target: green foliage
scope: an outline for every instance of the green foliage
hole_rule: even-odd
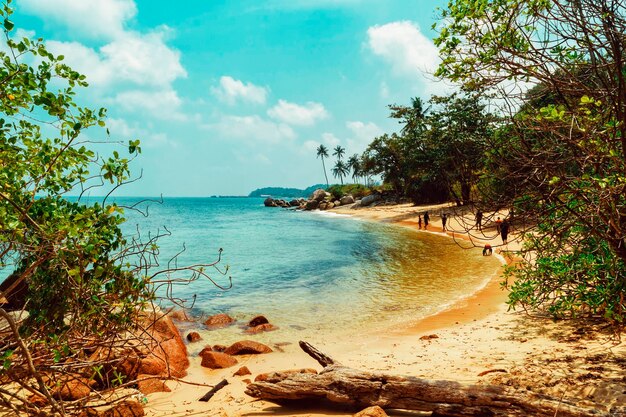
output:
[[[63,198],[67,193],[80,191],[103,180],[115,187],[129,180],[129,161],[141,151],[138,141],[131,141],[128,148],[131,157],[123,157],[115,150],[111,156],[101,157],[89,148],[88,141],[80,138],[86,130],[99,128],[105,124],[106,109],[95,110],[78,106],[74,101],[75,89],[87,86],[85,77],[63,63],[63,57],[50,54],[41,40],[12,39],[13,24],[9,20],[12,11],[7,6],[0,14],[3,18],[8,50],[0,53],[0,107],[4,117],[0,119],[0,264],[3,271],[13,267],[12,279],[28,284],[26,309],[30,312],[29,325],[22,328],[26,334],[44,329],[48,335],[57,334],[71,328],[76,332],[130,325],[137,306],[151,297],[149,287],[141,275],[123,267],[123,250],[126,244],[119,227],[123,220],[121,208],[111,204],[86,205]],[[29,66],[28,62],[37,62],[36,66]]]
[[[329,187],[327,191],[331,193],[333,197],[333,199],[337,200],[346,195],[352,195],[356,199],[371,194],[371,189],[361,184],[350,184],[340,185],[336,184]]]

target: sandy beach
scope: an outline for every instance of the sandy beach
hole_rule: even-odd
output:
[[[405,328],[392,328],[381,334],[356,334],[349,340],[334,340],[330,337],[320,337],[315,346],[343,364],[354,368],[434,379],[442,379],[481,384],[503,384],[516,389],[548,394],[557,398],[570,398],[582,404],[593,402],[604,405],[626,405],[625,375],[626,371],[626,346],[605,326],[574,322],[554,322],[548,318],[530,316],[522,312],[508,312],[505,292],[501,290],[500,279],[493,279],[485,287],[442,312]],[[148,394],[146,410],[148,416],[259,416],[268,415],[291,416],[351,416],[356,410],[322,409],[314,405],[295,408],[254,400],[243,393],[247,382],[260,373],[297,368],[322,369],[316,362],[300,350],[296,340],[281,340],[279,334],[274,341],[269,333],[273,354],[240,356],[239,364],[223,370],[210,370],[201,367],[197,353],[206,344],[202,341],[188,345],[191,364],[185,382],[171,381],[167,383],[173,392]],[[405,227],[417,227],[417,216],[427,209],[431,215],[431,223],[427,232],[442,233],[439,214],[443,210],[452,214],[448,224],[450,236],[472,242],[478,247],[489,241],[508,260],[508,250],[513,251],[520,245],[512,236],[507,246],[498,246],[501,242],[489,222],[484,229],[484,239],[460,234],[461,226],[473,219],[456,216],[453,207],[446,205],[417,207],[407,204],[359,209],[337,208],[334,212],[373,221],[387,222]],[[230,385],[219,391],[207,404],[196,400],[225,377]],[[233,376],[235,371],[245,364],[253,375]],[[403,411],[386,410],[390,416],[408,415]]]

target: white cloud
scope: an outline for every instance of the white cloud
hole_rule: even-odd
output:
[[[251,83],[250,82],[246,83],[228,76],[222,76],[220,79],[220,85],[211,89],[212,93],[221,101],[230,105],[233,105],[238,99],[245,102],[260,104],[265,104],[268,92],[267,88],[258,86]]]
[[[267,114],[274,119],[291,125],[306,126],[312,126],[318,121],[328,118],[329,114],[321,103],[312,102],[308,102],[304,105],[294,104],[281,99],[276,105],[267,111]]]
[[[204,128],[215,131],[223,137],[227,138],[252,142],[260,142],[268,144],[277,144],[294,139],[297,135],[290,126],[282,123],[278,123],[262,118],[258,115],[244,116],[224,115],[217,123],[209,125],[205,125]]]
[[[130,140],[140,139],[142,147],[151,148],[166,145],[173,147],[177,147],[177,144],[169,139],[166,133],[160,132],[155,132],[136,122],[132,125],[124,119],[116,118],[108,118],[106,122],[112,139],[126,143]]]
[[[19,7],[21,11],[63,24],[71,31],[91,38],[104,39],[110,39],[123,36],[125,22],[135,17],[137,13],[137,7],[133,0],[19,0]]]
[[[381,98],[386,99],[388,99],[390,95],[389,87],[385,81],[382,81],[380,84],[380,94]]]
[[[176,79],[187,75],[180,62],[180,52],[169,48],[163,40],[167,30],[162,27],[160,30],[146,34],[131,32],[125,38],[112,41],[96,50],[77,42],[68,42],[48,41],[49,50],[57,55],[61,54],[65,56],[65,62],[73,68],[87,76],[87,81],[96,88],[106,88],[116,84],[127,84],[162,87],[170,85]]]
[[[365,150],[365,149],[374,138],[383,134],[385,132],[373,122],[364,123],[360,121],[350,121],[346,123],[346,127],[352,132],[353,137],[347,140],[347,144],[350,151],[359,153]]]
[[[322,142],[328,146],[330,147],[334,147],[340,144],[341,143],[340,139],[335,136],[334,134],[330,133],[323,133],[322,136]]]
[[[188,120],[188,117],[180,111],[182,101],[175,90],[168,89],[157,91],[148,91],[136,90],[124,91],[117,94],[113,100],[114,103],[127,111],[146,114],[162,119],[184,121]]]

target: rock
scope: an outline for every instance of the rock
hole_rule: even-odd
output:
[[[277,327],[269,323],[265,323],[245,330],[245,333],[250,334],[255,334],[266,331],[272,331],[277,329]]]
[[[268,324],[269,322],[269,320],[264,316],[263,315],[259,315],[250,320],[248,324],[248,327],[255,327],[264,324]]]
[[[235,365],[238,363],[237,359],[233,357],[228,354],[220,352],[215,352],[211,351],[209,352],[205,352],[202,357],[201,366],[212,369],[218,369],[227,368]]]
[[[318,208],[320,210],[326,210],[328,205],[329,204],[323,201],[319,203]]]
[[[251,384],[253,382],[249,379],[244,379],[241,381],[247,385]]]
[[[238,376],[251,375],[251,373],[249,369],[245,366],[241,366],[233,375],[234,376]]]
[[[270,197],[269,197],[264,200],[264,206],[267,207],[276,207],[276,202]]]
[[[235,343],[228,347],[224,352],[225,354],[232,355],[257,354],[270,353],[274,351],[269,347],[265,345],[258,342],[248,340],[244,340]]]
[[[39,408],[44,407],[48,405],[48,400],[44,397],[38,394],[33,394],[28,397],[28,402],[32,405]]]
[[[109,386],[110,382],[117,378],[117,374],[125,376],[125,380],[134,380],[139,373],[141,362],[140,354],[132,349],[116,348],[101,346],[96,349],[88,358],[88,362],[101,364],[102,367],[96,375],[95,378],[102,388]]]
[[[335,200],[333,203],[335,207],[338,207],[342,205],[341,201],[339,200]]]
[[[215,351],[212,347],[208,346],[206,346],[199,352],[198,356],[202,357],[205,353]]]
[[[319,202],[323,201],[326,197],[328,193],[325,190],[321,189],[316,189],[311,196],[311,199],[316,201]]]
[[[193,317],[192,319],[184,310],[180,309],[181,310],[173,310],[167,314],[172,319],[179,321],[193,321]]]
[[[149,340],[145,340],[149,348],[149,352],[141,361],[139,368],[138,373],[153,375],[173,376],[179,378],[186,376],[186,370],[189,365],[186,346],[180,334],[169,317],[160,315],[156,310],[145,319],[152,324],[148,329]]]
[[[328,202],[326,208],[328,210],[333,208],[337,205],[336,204],[332,202]]]
[[[301,369],[295,369],[276,372],[265,373],[257,375],[254,382],[262,381],[266,381],[268,378],[276,375],[285,376],[297,374],[315,374],[319,373],[314,369],[310,368],[305,368]]]
[[[154,355],[149,355],[149,356],[141,360],[139,371],[140,373],[150,375],[162,375],[166,374],[167,365],[164,360]]]
[[[319,202],[316,200],[309,200],[306,202],[305,209],[306,210],[313,210],[318,208]]]
[[[138,379],[137,385],[139,391],[146,395],[157,392],[171,392],[171,390],[165,383],[165,381],[152,377],[149,375],[143,375],[139,374]],[[148,377],[150,379],[144,379]]]
[[[341,205],[353,204],[355,201],[355,200],[352,195],[346,195],[342,197],[341,197],[340,201]]]
[[[362,206],[361,204],[361,200],[356,200],[354,204],[351,207],[351,209],[357,209],[361,207]]]
[[[188,333],[186,337],[189,342],[196,342],[200,340],[202,340],[202,338],[198,332],[194,331]]]
[[[353,415],[353,417],[388,417],[388,415],[381,407],[377,406],[373,406],[365,409]]]
[[[66,375],[59,381],[50,381],[57,386],[51,391],[51,395],[56,398],[66,401],[72,401],[84,398],[90,395],[92,388],[96,383],[94,380],[83,377],[70,375]]]
[[[222,345],[217,344],[212,347],[213,351],[219,352],[223,352],[228,348],[226,347],[228,346]]]
[[[212,328],[224,327],[229,325],[235,322],[235,319],[224,313],[221,313],[208,317],[204,324]]]
[[[296,207],[300,205],[300,201],[298,199],[294,199],[289,202],[289,206],[294,207]]]
[[[435,334],[430,334],[432,335],[425,335],[420,337],[419,339],[422,340],[430,340],[439,338],[439,336]]]
[[[144,409],[141,404],[137,401],[128,401],[128,400],[117,404],[107,410],[103,411],[99,413],[99,417],[141,417],[145,415]]]
[[[361,206],[368,206],[377,201],[381,200],[381,196],[378,194],[372,194],[367,196],[366,196],[361,199]]]

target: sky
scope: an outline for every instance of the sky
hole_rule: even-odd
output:
[[[90,86],[77,92],[80,105],[108,108],[107,125],[112,141],[141,140],[142,154],[131,166],[141,179],[118,190],[116,195],[169,196],[245,195],[257,188],[271,186],[303,188],[325,181],[320,160],[315,157],[319,143],[331,148],[342,145],[348,154],[361,153],[375,136],[400,130],[397,121],[389,118],[388,104],[409,104],[411,97],[429,98],[433,94],[443,94],[450,88],[432,76],[439,59],[432,40],[437,33],[431,28],[446,0],[187,0],[179,2],[149,0],[16,0],[13,19],[19,34],[44,38],[51,53],[65,55],[65,62],[86,76]],[[103,131],[87,131],[88,136],[99,140]]]

